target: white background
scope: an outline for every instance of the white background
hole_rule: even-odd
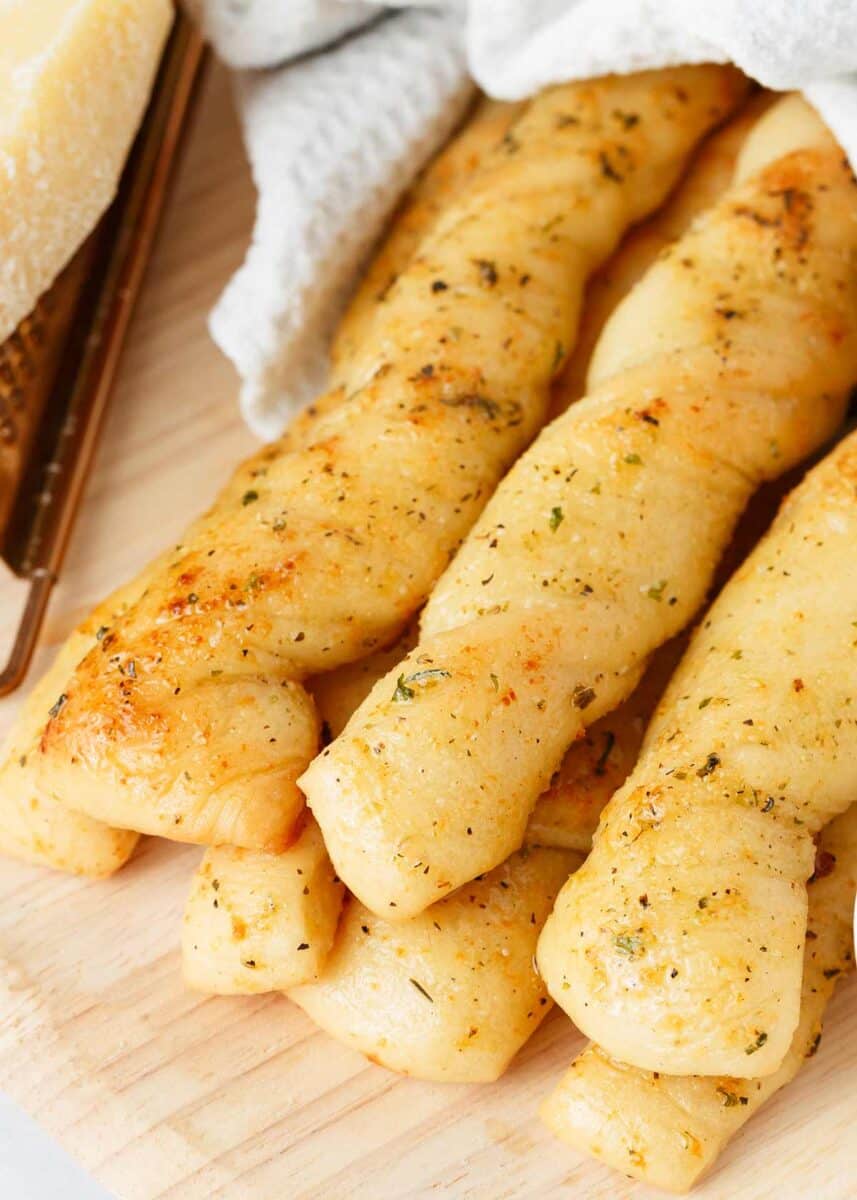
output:
[[[0,1198],[8,1200],[113,1200],[106,1191],[90,1179],[82,1169],[67,1156],[65,1152],[0,1091]]]

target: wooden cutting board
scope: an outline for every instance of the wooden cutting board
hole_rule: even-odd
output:
[[[622,1200],[654,1194],[574,1155],[543,1130],[535,1115],[538,1102],[581,1043],[565,1017],[553,1013],[501,1082],[488,1086],[426,1084],[396,1077],[330,1040],[283,998],[205,999],[184,992],[179,975],[178,930],[184,895],[199,849],[146,840],[130,865],[109,882],[87,883],[0,860],[0,1084],[122,1200],[304,1200],[385,1200],[430,1196],[483,1200],[558,1197]],[[231,465],[253,445],[236,412],[234,376],[207,337],[205,315],[245,247],[252,218],[252,191],[222,73],[209,77],[198,120],[131,335],[108,426],[33,676],[84,611],[161,547],[210,500]],[[695,1193],[705,1200],[840,1200],[857,1195],[857,987],[843,986],[832,1007],[821,1050],[791,1087],[780,1093],[726,1153],[716,1174]],[[0,636],[9,636],[20,585],[0,583]],[[20,699],[0,703],[0,726],[5,733]]]

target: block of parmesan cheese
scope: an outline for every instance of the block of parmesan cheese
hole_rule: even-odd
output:
[[[29,312],[92,229],[112,199],[129,148],[144,110],[173,13],[172,0],[0,0],[0,340],[5,339]]]

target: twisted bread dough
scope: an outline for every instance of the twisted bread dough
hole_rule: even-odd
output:
[[[339,325],[331,350],[332,367],[330,381],[332,387],[341,386],[349,393],[355,385],[357,373],[355,369],[364,346],[370,340],[372,323],[379,312],[383,312],[390,288],[418,251],[420,244],[448,206],[472,180],[476,172],[524,109],[524,103],[507,103],[481,97],[466,123],[423,171],[405,197],[394,217],[392,227],[373,257]]]
[[[314,707],[299,681],[388,641],[420,604],[506,468],[537,430],[545,414],[550,380],[562,364],[576,320],[584,278],[610,252],[625,227],[658,204],[677,176],[691,145],[738,101],[745,83],[728,68],[694,67],[554,88],[532,101],[457,200],[447,208],[391,290],[354,367],[358,391],[318,420],[310,446],[294,451],[270,450],[254,461],[251,487],[231,488],[147,581],[146,589],[77,666],[52,705],[33,757],[39,788],[54,800],[116,825],[188,841],[276,850],[284,849],[303,802],[295,779],[316,750],[318,730]]]
[[[558,1137],[580,1150],[655,1187],[677,1192],[687,1191],[711,1167],[727,1143],[773,1094],[788,1083],[818,1048],[824,1011],[838,981],[853,967],[852,908],[857,879],[857,804],[821,832],[818,874],[809,887],[809,925],[805,950],[799,1022],[786,1055],[776,1072],[759,1079],[724,1076],[674,1076],[644,1071],[614,1060],[594,1044],[580,1053],[542,1106],[541,1118]]]
[[[489,1081],[498,1078],[550,1010],[550,1002],[533,963],[536,938],[564,876],[578,865],[581,857],[569,851],[535,849],[513,855],[506,863],[407,923],[377,918],[352,898],[347,900],[333,949],[318,981],[288,989],[288,993],[322,1029],[390,1069],[423,1079],[465,1082]]]
[[[183,950],[186,978],[205,991],[255,991],[293,986],[319,978],[318,948],[329,941],[318,937],[318,920],[308,929],[309,912],[305,902],[285,906],[283,896],[294,883],[295,854],[274,855],[224,848],[209,851],[196,875],[185,915]],[[656,652],[641,684],[623,704],[589,728],[569,749],[558,772],[532,812],[525,835],[528,845],[588,852],[601,809],[634,765],[647,723],[685,642],[678,638]],[[589,353],[610,310],[667,243],[687,227],[695,215],[725,190],[742,142],[759,112],[758,100],[706,141],[670,202],[624,241],[606,269],[589,285],[580,334]],[[372,687],[416,642],[416,629],[410,627],[395,645],[307,681],[329,737],[337,737]],[[340,935],[351,946],[337,950],[337,962],[350,961],[349,969],[322,973],[324,987],[311,991],[309,1003],[320,1003],[330,1030],[341,1037],[347,993],[365,965],[385,961],[374,941],[388,935],[355,901],[350,906]],[[580,343],[557,387],[565,406],[577,397],[577,380],[586,370]],[[428,1069],[417,1060],[426,1050],[417,1032],[411,1032],[396,1062],[412,1072]],[[359,1018],[351,1015],[345,1037],[354,1042],[360,1029],[362,1048],[378,1054],[376,1042]],[[362,289],[354,301],[358,324],[376,303],[374,289]],[[482,910],[472,906],[462,914],[456,929],[468,939],[472,922],[480,923]],[[406,243],[395,231],[376,261],[389,262],[391,250]],[[432,207],[414,202],[406,231],[413,232],[413,222]],[[533,860],[553,871],[557,859]],[[321,911],[328,920],[333,908],[322,900]],[[430,929],[425,920],[415,918],[415,929]],[[514,856],[508,865],[513,877],[519,869]],[[369,941],[362,929],[368,923],[373,932]],[[219,881],[216,896],[211,892],[213,876]],[[463,1061],[471,1071],[473,1057],[466,1054]],[[537,932],[530,921],[526,932],[533,937]],[[297,945],[306,947],[303,955],[293,954]],[[426,951],[432,958],[435,946],[430,941]],[[305,978],[293,977],[296,964]],[[439,1041],[444,1055],[450,1043]],[[481,982],[480,970],[470,975]]]
[[[761,168],[714,207],[654,266],[608,322],[589,375],[594,391],[547,428],[505,479],[432,595],[423,615],[421,643],[375,687],[340,737],[318,757],[300,779],[340,877],[369,909],[392,917],[407,918],[508,856],[523,840],[528,814],[575,736],[631,692],[651,651],[683,627],[698,609],[738,516],[757,485],[782,473],[824,442],[840,422],[847,392],[857,377],[857,190],[842,154],[819,120],[796,101],[801,118],[795,124],[796,151],[766,164],[765,117],[743,159]]]
[[[604,810],[587,865],[565,886],[540,941],[539,964],[552,994],[585,1033],[621,1062],[668,1073],[770,1075],[782,1064],[798,1022],[807,898],[805,882],[813,870],[813,834],[851,803],[857,791],[857,436],[853,434],[812,471],[786,502],[770,531],[716,600],[686,653],[650,726],[636,769]]]
[[[105,876],[122,867],[139,840],[132,830],[117,829],[66,806],[39,788],[30,754],[43,729],[46,715],[74,668],[95,644],[97,631],[109,629],[146,589],[143,576],[117,591],[75,630],[60,650],[54,662],[25,702],[5,747],[5,757],[0,772],[0,852],[40,864],[95,877]],[[473,172],[492,144],[499,140],[521,107],[482,99],[470,121],[420,176],[344,315],[332,352],[333,366],[330,391],[296,416],[280,442],[263,448],[239,467],[218,499],[221,506],[240,501],[276,457],[310,444],[317,421],[345,399],[352,360],[393,278],[402,270],[433,220]],[[348,689],[341,680],[336,689],[338,710],[348,703]],[[268,862],[276,889],[279,875],[270,865],[274,856],[260,850],[258,867]],[[359,663],[340,668],[359,682],[361,670]],[[257,990],[264,973],[247,974],[247,984]],[[319,679],[319,686],[333,696],[329,675]],[[223,859],[232,867],[227,849]]]
[[[195,874],[185,911],[182,932],[182,961],[185,984],[198,990],[220,994],[252,994],[283,989],[318,978],[334,942],[344,890],[334,874],[317,823],[307,814],[293,844],[279,856],[227,846],[209,848]]]

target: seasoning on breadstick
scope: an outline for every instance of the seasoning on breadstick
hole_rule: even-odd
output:
[[[539,966],[552,994],[583,1031],[613,1057],[639,1067],[674,1074],[769,1075],[782,1063],[798,1021],[807,899],[805,882],[813,870],[813,834],[850,804],[857,791],[857,434],[853,434],[812,471],[787,500],[768,534],[722,592],[694,638],[651,723],[637,767],[604,811],[587,864],[564,888],[539,943]]]
[[[28,754],[44,727],[46,716],[73,670],[95,643],[95,631],[108,629],[145,587],[139,580],[102,605],[69,638],[21,712],[13,730],[0,771],[0,852],[81,875],[104,876],[120,868],[132,852],[138,837],[133,831],[114,828],[72,809],[38,789]],[[418,179],[347,310],[334,343],[331,390],[298,414],[278,443],[263,447],[237,470],[218,499],[221,506],[240,501],[266,473],[269,464],[286,452],[310,445],[316,421],[345,399],[345,387],[353,374],[351,366],[363,336],[394,276],[403,269],[428,227],[473,172],[492,144],[498,141],[522,106],[482,99],[467,124]],[[330,675],[319,678],[319,689],[329,696],[331,708],[350,717],[349,696],[361,678],[362,662],[341,667],[334,687]],[[274,856],[261,851],[258,868]]]
[[[68,808],[39,787],[32,760],[45,722],[45,714],[56,700],[66,679],[76,664],[95,642],[102,625],[121,605],[112,597],[69,637],[52,665],[25,701],[4,748],[5,757],[0,772],[0,853],[41,865],[95,878],[110,875],[126,862],[136,846],[138,835],[132,831],[113,828],[101,821]]]
[[[326,1031],[384,1066],[423,1079],[469,1082],[496,1080],[548,1012],[550,1003],[532,960],[538,933],[566,874],[577,866],[581,857],[566,851],[538,849],[514,855],[509,861],[412,920],[393,923],[377,917],[351,897],[346,902],[336,942],[318,981],[287,990],[289,995]]]
[[[278,856],[231,847],[209,848],[195,874],[184,917],[182,933],[182,961],[185,983],[196,990],[221,994],[250,994],[284,989],[317,978],[333,945],[344,889],[335,876],[316,823],[308,816],[293,845]]]
[[[638,757],[649,721],[687,645],[687,632],[659,647],[650,658],[643,678],[631,695],[614,710],[593,724],[570,746],[546,791],[541,794],[529,818],[524,844],[573,849],[588,855],[603,807],[631,773]],[[712,587],[713,594],[726,582],[768,528],[787,489],[785,478],[764,486],[753,496],[717,569]]]
[[[571,849],[588,854],[602,809],[631,772],[636,761],[648,722],[680,656],[684,639],[674,639],[655,652],[640,683],[626,700],[587,729],[584,735],[570,746],[548,787],[539,797],[530,815],[525,832],[525,843]]]
[[[857,377],[857,187],[840,150],[816,117],[809,132],[801,125],[796,151],[764,166],[707,213],[647,274],[609,321],[597,351],[595,390],[550,425],[507,476],[438,585],[423,613],[421,642],[372,692],[339,738],[316,759],[300,780],[340,877],[368,908],[394,918],[412,916],[520,846],[530,811],[573,739],[632,691],[649,655],[697,612],[740,512],[759,483],[782,473],[826,441],[841,419],[848,390]],[[757,161],[764,165],[765,137],[754,134]],[[783,327],[801,330],[801,336],[783,340]]]
[[[115,828],[70,807],[41,787],[37,774],[38,745],[48,717],[71,673],[88,652],[96,647],[145,591],[148,578],[169,562],[173,551],[166,552],[129,584],[121,586],[66,639],[52,664],[23,705],[5,745],[0,774],[0,853],[77,874],[99,877],[115,872],[129,859],[139,837],[132,829]],[[279,444],[295,448],[307,443],[314,423],[339,398],[334,394],[322,398],[297,416]],[[240,497],[265,470],[272,451],[267,446],[239,467],[221,497]]]
[[[295,845],[280,855],[228,847],[208,850],[197,871],[185,911],[182,943],[184,974],[189,986],[212,992],[256,992],[280,989],[313,978],[332,941],[343,891],[333,875],[317,827],[311,819]],[[356,383],[354,366],[370,325],[397,275],[404,269],[433,222],[478,167],[480,160],[501,138],[523,107],[482,98],[462,129],[418,177],[394,218],[392,228],[373,258],[342,319],[332,347],[331,391],[294,420],[288,432],[291,446],[310,444],[315,420],[341,402]],[[307,681],[321,715],[323,740],[339,732],[372,683],[413,644],[414,636],[408,629],[391,647]],[[311,902],[289,903],[289,891],[297,868],[305,872],[307,847],[313,855],[313,873],[323,876],[322,915],[330,936],[310,938],[306,922],[319,923],[319,916],[306,906],[319,904],[316,890]],[[277,456],[278,447],[267,447],[231,481],[237,496],[253,484],[257,469]],[[295,945],[314,952],[311,966],[306,954],[292,955]],[[212,883],[216,878],[218,895],[211,897]],[[217,912],[213,929],[211,909]]]
[[[805,1061],[818,1051],[824,1011],[837,982],[853,965],[852,912],[857,881],[857,804],[822,831],[816,870],[809,889],[809,923],[804,958],[800,1019],[786,1055],[776,1071],[762,1078],[739,1078],[727,1076],[678,1076],[644,1071],[613,1060],[595,1044],[580,1053],[541,1108],[542,1120],[563,1142],[653,1186],[678,1193],[688,1191],[713,1164],[728,1142],[771,1096],[793,1079]]]
[[[271,458],[243,494],[218,505],[189,534],[128,612],[82,660],[53,703],[35,756],[39,784],[50,796],[99,819],[181,840],[279,850],[287,844],[303,802],[295,779],[315,752],[318,732],[314,708],[300,681],[309,675],[356,658],[393,637],[423,600],[508,465],[536,432],[545,415],[549,385],[570,347],[585,276],[609,254],[624,228],[660,202],[695,141],[733,107],[744,90],[743,80],[727,67],[692,67],[554,88],[532,101],[457,200],[450,205],[390,291],[384,310],[371,324],[372,377],[358,392],[319,421],[310,447]]]
[[[216,993],[251,993],[286,988],[318,976],[332,941],[342,893],[318,834],[312,846],[324,852],[314,859],[315,873],[324,886],[321,915],[287,900],[295,869],[291,850],[281,855],[227,848],[208,851],[196,875],[186,910],[182,943],[185,977],[190,986]],[[588,853],[601,810],[633,768],[648,721],[686,642],[678,638],[657,650],[638,688],[621,706],[593,726],[569,748],[554,779],[533,810],[526,831],[526,845]],[[396,645],[309,682],[328,733],[336,737],[361,701],[413,637],[410,631]],[[314,949],[313,961],[284,957],[283,947]],[[740,557],[746,544],[742,539],[734,552]],[[212,878],[217,878],[219,892],[212,894]],[[754,513],[754,527],[765,515]],[[327,933],[319,940],[319,927]],[[295,968],[304,978],[294,978]]]
[[[416,644],[417,636],[416,624],[412,622],[392,644],[352,663],[345,664],[333,671],[309,679],[306,684],[316,703],[322,722],[325,741],[329,741],[343,730],[354,711],[370,692],[373,685],[383,676]]]
[[[587,285],[576,345],[554,388],[552,409],[560,413],[584,393],[584,382],[594,346],[610,314],[666,246],[686,231],[694,218],[718,199],[730,184],[739,150],[753,125],[773,100],[764,92],[751,99],[734,118],[703,141],[674,194],[655,214],[627,235],[615,253]],[[679,658],[682,646],[677,641],[658,651],[638,688],[619,708],[590,727],[582,738],[572,745],[529,819],[526,843],[588,852],[601,809],[633,768],[649,718]],[[337,337],[335,358],[347,368],[360,340],[355,330],[364,329],[385,288],[412,252],[417,231],[436,216],[450,189],[460,185],[463,174],[513,116],[512,106],[484,99],[467,126],[425,173],[356,294]],[[416,630],[411,628],[391,647],[311,680],[309,685],[330,738],[338,736],[374,684],[416,644]]]
[[[464,125],[422,172],[406,195],[393,219],[392,228],[373,257],[340,323],[331,348],[331,387],[342,386],[348,393],[361,382],[358,364],[363,363],[362,350],[371,341],[370,328],[376,315],[387,301],[392,284],[414,256],[420,244],[445,209],[470,181],[488,154],[503,137],[514,120],[521,115],[525,104],[498,101],[482,96]]]
[[[699,214],[714,204],[733,182],[737,157],[751,129],[773,102],[772,93],[762,92],[754,95],[728,123],[708,136],[696,151],[679,185],[663,206],[644,222],[630,230],[617,251],[593,276],[587,285],[577,339],[564,371],[554,386],[550,416],[560,415],[572,403],[586,394],[588,373],[594,350],[610,316],[665,248],[684,234]]]
[[[681,653],[676,641],[657,651],[639,687],[621,706],[593,726],[570,747],[558,772],[532,812],[526,834],[527,844],[588,852],[601,809],[634,766],[647,721]],[[241,917],[236,938],[231,929],[212,946],[212,939],[200,925],[200,915],[213,905],[208,868],[216,855],[218,881],[227,872],[232,908],[258,910],[261,896],[272,904],[289,875],[289,857],[241,850],[239,870],[231,870],[231,852],[208,852],[198,873],[186,912],[183,942],[186,975],[205,990],[261,990],[278,986],[275,972],[260,974],[257,963],[277,960],[279,940],[298,945],[307,940],[301,931],[302,909],[297,907],[292,921],[289,907],[276,903],[277,918],[255,929],[253,969],[242,969],[239,961],[248,923]],[[708,138],[670,202],[627,238],[589,287],[580,329],[584,350],[594,345],[593,325],[603,326],[608,306],[616,303],[669,240],[688,226],[693,216],[726,187],[740,145],[759,110],[756,100],[724,128]],[[443,187],[453,186],[466,161],[462,156],[467,134],[472,148],[492,116],[482,111],[418,183],[413,203],[405,209],[352,304],[351,318],[344,321],[340,370],[347,370],[359,339],[352,332],[367,320],[381,282],[404,265],[402,257],[411,251],[417,222],[431,220],[439,210]],[[308,681],[328,738],[337,736],[373,686],[416,642],[416,630],[411,627],[390,647]],[[585,371],[580,342],[557,386],[567,404],[576,397],[574,380]],[[219,972],[216,962],[226,954],[230,970]],[[225,902],[218,900],[221,921]]]

